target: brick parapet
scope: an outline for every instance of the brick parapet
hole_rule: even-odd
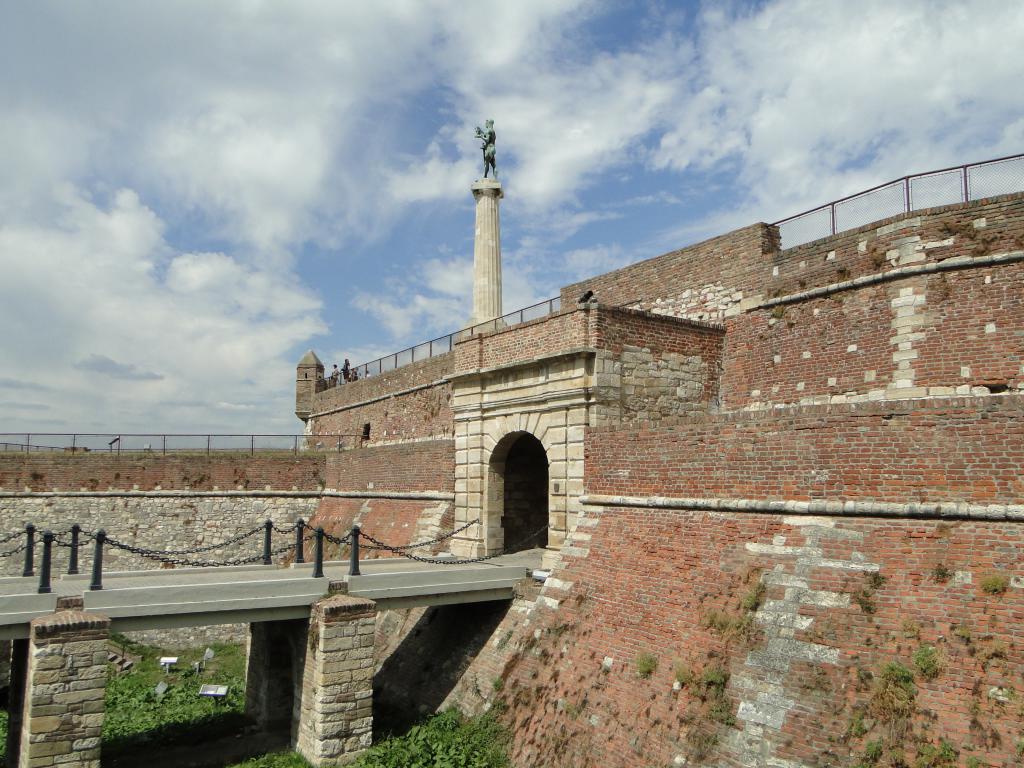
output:
[[[0,489],[8,491],[128,491],[179,490],[202,491],[264,490],[271,489],[283,491],[298,490],[316,491],[322,487],[325,456],[321,453],[267,453],[219,452],[211,455],[174,452],[169,454],[45,453],[0,453]]]
[[[453,438],[367,447],[330,455],[327,459],[325,475],[327,486],[335,491],[411,492],[415,491],[454,492],[455,444]]]
[[[443,380],[451,373],[455,357],[453,353],[449,352],[418,361],[353,382],[343,383],[335,387],[328,387],[319,392],[312,398],[311,411],[314,415],[368,401],[400,391],[434,383]]]

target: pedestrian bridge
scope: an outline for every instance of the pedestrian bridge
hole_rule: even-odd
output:
[[[417,555],[414,550],[435,546],[477,522],[430,541],[395,547],[360,533],[358,526],[341,539],[299,521],[283,531],[269,521],[224,542],[183,551],[148,549],[75,526],[62,533],[45,532],[40,543],[33,526],[0,538],[0,545],[25,540],[0,556],[23,556],[22,576],[0,578],[0,640],[11,641],[11,670],[8,700],[8,765],[32,768],[59,764],[64,768],[97,768],[100,759],[109,636],[113,632],[224,624],[249,624],[245,712],[262,727],[289,726],[293,747],[315,767],[342,765],[372,743],[375,627],[379,610],[513,599],[517,585],[540,565],[544,550],[536,549],[462,560],[435,554]],[[104,549],[112,547],[161,564],[164,568],[128,571],[103,571]],[[263,533],[260,552],[218,561],[203,559],[224,546],[242,547]],[[91,574],[78,573],[79,548],[84,542],[93,544]],[[67,548],[67,573],[54,578],[54,547]],[[349,549],[346,562],[324,558],[324,541]],[[363,560],[359,559],[361,537],[374,549],[397,556]],[[273,533],[288,535],[295,543],[273,549]],[[291,551],[292,565],[273,565],[273,559]],[[303,562],[312,544],[313,562]]]
[[[38,577],[0,578],[0,640],[28,637],[31,620],[55,612],[58,604],[109,617],[114,632],[308,618],[312,604],[330,592],[373,600],[379,610],[512,599],[514,586],[540,564],[543,549],[506,555],[475,564],[434,562],[426,563],[400,557],[360,561],[361,575],[349,575],[349,561],[323,561],[323,576],[313,578],[314,563],[281,568],[275,565],[258,565],[105,572],[102,590],[90,590],[90,575],[66,575],[53,582],[51,593],[38,594]]]

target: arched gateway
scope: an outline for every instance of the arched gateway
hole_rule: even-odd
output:
[[[546,546],[548,542],[549,504],[549,461],[543,445],[534,435],[522,430],[507,435],[494,447],[488,466],[488,489],[486,514],[491,525],[500,525],[503,549],[512,552]]]

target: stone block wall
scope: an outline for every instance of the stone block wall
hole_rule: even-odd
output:
[[[316,767],[343,765],[372,743],[372,699],[374,664],[374,634],[377,609],[372,601],[338,595],[326,598],[314,605],[309,622],[309,642],[305,657],[296,750]]]
[[[71,768],[99,768],[107,668],[107,642],[110,622],[106,617],[72,611],[65,611],[31,621],[25,694],[21,719],[18,768],[48,768],[52,766],[67,766]]]

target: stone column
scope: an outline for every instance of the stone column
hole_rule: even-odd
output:
[[[304,663],[300,718],[295,749],[315,767],[343,765],[372,744],[372,694],[374,663],[374,639],[376,607],[373,601],[336,594],[321,600],[313,606],[310,619],[308,645]]]
[[[471,188],[476,201],[474,255],[473,315],[469,324],[474,325],[502,316],[502,291],[499,200],[504,197],[500,181],[489,179],[475,181]]]
[[[107,643],[111,621],[104,616],[76,611],[63,611],[31,620],[25,694],[22,710],[18,768],[99,768],[107,668]]]

